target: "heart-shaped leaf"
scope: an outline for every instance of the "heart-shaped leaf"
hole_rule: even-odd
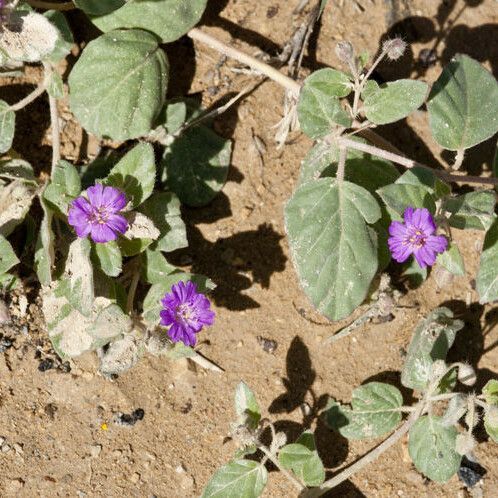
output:
[[[374,223],[381,217],[381,211],[374,197],[362,187],[345,181],[340,183],[330,177],[300,185],[286,206],[285,214],[286,226],[293,258],[303,289],[317,309],[332,320],[338,320],[349,315],[366,297],[370,284],[378,268],[377,243],[375,233],[366,225]]]
[[[99,136],[105,136],[121,141],[145,135],[152,129],[155,119],[163,106],[168,78],[168,62],[165,54],[159,46],[155,36],[147,31],[131,29],[109,32],[90,42],[86,47],[70,73],[69,80],[71,109],[83,127],[88,131]]]
[[[459,54],[446,66],[438,79],[434,84],[430,93],[427,105],[431,132],[437,143],[446,149],[453,150],[461,150],[469,148],[493,136],[498,130],[498,84],[493,76],[476,61],[466,55]]]

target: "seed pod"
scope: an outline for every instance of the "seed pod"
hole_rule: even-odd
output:
[[[461,364],[458,369],[458,380],[463,384],[467,386],[473,386],[476,381],[476,374],[474,369],[470,365],[466,364]]]
[[[456,452],[462,455],[466,455],[470,453],[474,449],[476,442],[472,435],[468,433],[464,433],[466,434],[461,434],[457,435],[456,439],[455,448]]]
[[[383,43],[383,50],[386,54],[389,59],[394,61],[400,58],[404,53],[406,49],[407,45],[401,38],[393,38],[395,39],[388,40]]]

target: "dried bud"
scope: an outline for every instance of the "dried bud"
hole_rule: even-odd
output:
[[[462,455],[466,455],[470,453],[474,449],[475,445],[475,441],[471,434],[467,433],[457,435],[456,439],[455,448],[456,452]]]
[[[385,41],[383,45],[383,50],[387,55],[388,58],[393,61],[399,59],[404,53],[406,49],[407,45],[401,38],[393,38],[395,39]]]
[[[354,49],[351,43],[347,41],[343,41],[336,44],[335,50],[336,54],[341,61],[347,64],[351,63],[354,57]]]
[[[476,381],[476,374],[474,369],[470,365],[466,364],[460,364],[458,371],[458,380],[463,384],[467,386],[473,386]]]

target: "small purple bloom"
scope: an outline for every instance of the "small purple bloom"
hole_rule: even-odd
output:
[[[166,293],[161,302],[164,308],[160,313],[161,319],[161,325],[169,326],[168,335],[173,342],[182,342],[187,346],[194,346],[196,343],[196,334],[205,326],[213,325],[215,314],[210,308],[210,302],[203,294],[198,292],[196,285],[190,281],[185,282],[181,281],[171,287],[171,293]]]
[[[121,234],[126,232],[128,225],[127,220],[122,216],[118,214],[127,204],[126,196],[117,188],[97,184],[87,189],[86,194],[87,198],[81,196],[72,201],[68,215],[68,221],[74,228],[78,237],[85,237],[90,236],[95,243],[104,243],[115,240]]]
[[[404,222],[394,221],[390,224],[389,230],[390,236],[388,240],[389,248],[394,259],[400,263],[406,261],[412,253],[421,268],[431,266],[435,263],[437,253],[442,253],[447,249],[448,241],[444,236],[434,234],[436,230],[436,226],[433,217],[427,209],[415,209],[412,207],[407,207],[404,213]]]

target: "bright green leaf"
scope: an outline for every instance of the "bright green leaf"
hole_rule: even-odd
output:
[[[382,215],[376,200],[368,191],[357,185],[345,181],[341,184],[334,179],[324,178],[300,186],[295,192],[286,207],[285,213],[286,225],[294,263],[302,286],[305,292],[319,311],[332,320],[338,320],[347,316],[365,299],[371,282],[378,268],[376,237],[367,224],[375,223]]]
[[[404,118],[423,104],[428,90],[428,86],[425,82],[403,79],[381,85],[376,91],[370,91],[366,94],[364,102],[364,109],[367,119],[373,123],[380,125],[395,122]]]
[[[327,411],[327,423],[347,439],[361,439],[378,437],[394,429],[401,422],[401,408],[403,404],[403,399],[399,390],[395,387],[388,384],[377,382],[370,382],[353,390],[352,397],[352,409],[335,402],[330,407]]]
[[[439,145],[450,150],[460,150],[469,148],[489,138],[498,131],[498,84],[493,76],[482,66],[476,61],[466,55],[459,54],[446,66],[438,79],[433,85],[427,104],[430,128],[434,138]]]
[[[494,379],[490,379],[482,389],[482,393],[485,397],[487,404],[498,406],[498,380]]]
[[[165,54],[159,46],[155,36],[145,31],[131,29],[114,31],[103,35],[88,44],[72,70],[69,79],[71,109],[82,126],[88,131],[99,136],[105,136],[121,141],[145,135],[152,129],[155,119],[163,106],[168,78],[168,62]],[[142,9],[146,7],[142,1]]]
[[[441,417],[433,416],[424,416],[419,418],[410,430],[409,437],[408,451],[417,469],[432,480],[438,482],[446,482],[458,471],[461,462],[462,456],[457,453],[455,449],[456,439],[458,432],[454,426],[446,427],[441,422]]]
[[[266,484],[268,476],[267,470],[264,466],[257,462],[249,460],[235,460],[222,467],[217,470],[208,483],[202,495],[202,498],[256,498],[260,496]]]

